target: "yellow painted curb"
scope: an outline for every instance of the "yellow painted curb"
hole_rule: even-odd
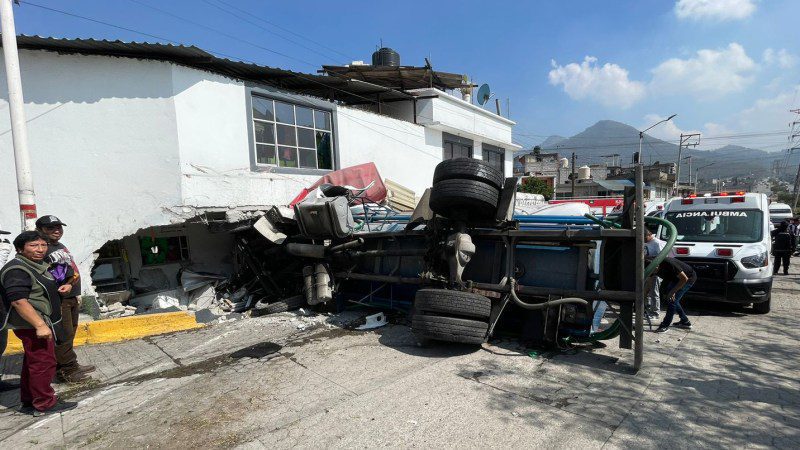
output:
[[[79,324],[74,342],[75,346],[90,344],[116,342],[172,332],[201,328],[203,325],[197,323],[193,315],[183,312],[171,312],[167,313],[160,313],[101,320]],[[23,349],[21,341],[9,330],[8,346],[5,354],[12,354],[21,353]]]

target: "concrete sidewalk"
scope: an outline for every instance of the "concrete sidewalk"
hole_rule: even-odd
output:
[[[645,368],[636,375],[630,374],[633,352],[612,348],[531,357],[512,342],[496,342],[479,349],[449,345],[419,348],[406,326],[394,325],[370,332],[347,331],[319,316],[305,323],[289,314],[228,323],[200,330],[130,342],[80,347],[82,359],[99,365],[99,384],[64,393],[82,402],[78,410],[38,420],[14,412],[16,392],[0,395],[0,443],[4,448],[41,447],[227,447],[239,445],[248,448],[331,447],[647,447],[769,447],[796,448],[800,445],[800,347],[800,321],[795,312],[800,277],[776,277],[772,313],[763,316],[725,305],[690,305],[695,331],[670,330],[666,335],[646,334]]]

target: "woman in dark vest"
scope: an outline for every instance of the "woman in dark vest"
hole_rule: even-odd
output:
[[[77,403],[59,401],[51,385],[56,369],[54,345],[63,334],[60,322],[60,296],[69,294],[70,285],[58,286],[48,270],[48,265],[44,260],[47,249],[47,242],[37,231],[24,231],[13,242],[17,255],[0,269],[0,281],[5,292],[5,300],[10,306],[2,323],[12,329],[23,345],[24,353],[20,384],[20,397],[23,409],[31,412],[34,416],[38,416],[65,411],[76,407]]]

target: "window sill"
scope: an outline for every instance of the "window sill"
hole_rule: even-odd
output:
[[[280,167],[268,165],[255,165],[251,168],[253,172],[264,173],[271,173],[301,175],[324,175],[333,171],[333,169],[323,169],[301,168],[296,168]]]

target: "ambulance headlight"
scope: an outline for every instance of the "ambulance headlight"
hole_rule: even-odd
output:
[[[742,265],[746,268],[753,268],[766,267],[768,264],[768,252],[764,252],[757,255],[754,255],[742,258],[741,261]]]

